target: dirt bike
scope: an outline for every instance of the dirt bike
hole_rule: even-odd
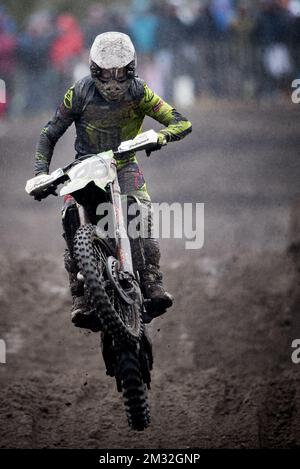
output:
[[[118,391],[122,393],[129,426],[138,431],[144,430],[150,424],[150,416],[147,392],[150,388],[151,372],[153,365],[152,346],[145,325],[150,307],[142,294],[138,272],[133,266],[131,246],[124,220],[122,202],[116,167],[116,157],[121,157],[133,151],[146,150],[147,154],[154,148],[157,142],[157,134],[152,130],[138,135],[135,139],[120,143],[117,152],[108,151],[94,155],[85,155],[78,158],[63,168],[58,169],[49,175],[43,174],[28,180],[25,189],[27,193],[40,200],[54,193],[59,184],[66,183],[60,191],[61,196],[71,195],[76,200],[76,208],[68,214],[70,218],[66,226],[65,235],[69,251],[75,260],[79,271],[76,278],[84,282],[84,289],[87,303],[90,307],[94,323],[90,328],[101,333],[101,347],[107,375],[115,377]],[[97,210],[102,203],[109,203],[112,209],[110,214],[113,228],[113,237],[99,226]]]

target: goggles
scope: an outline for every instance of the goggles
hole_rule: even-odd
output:
[[[103,82],[107,82],[111,80],[115,80],[118,82],[122,82],[126,81],[128,77],[127,68],[127,67],[120,68],[104,69],[99,68],[97,65],[93,64],[92,63],[91,68],[92,76],[98,79]]]

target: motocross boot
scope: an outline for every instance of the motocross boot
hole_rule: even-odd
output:
[[[83,284],[77,278],[77,272],[69,272],[69,284],[72,297],[71,320],[75,325],[80,322],[80,319],[89,312],[85,299],[84,294]]]
[[[90,330],[94,332],[99,332],[101,329],[101,325],[99,321],[97,316],[94,314],[94,310],[91,310],[87,305],[83,290],[83,286],[82,282],[78,280],[76,274],[76,282],[74,278],[70,279],[70,286],[72,297],[73,304],[71,310],[71,320],[75,327],[85,328]]]
[[[165,290],[163,283],[163,276],[159,269],[160,251],[158,241],[152,238],[145,239],[144,253],[145,257],[145,267],[140,273],[142,291],[144,296],[147,301],[146,302],[147,317],[143,318],[145,323],[150,322],[153,318],[157,317],[165,313],[167,309],[172,306],[174,299],[172,295]]]
[[[144,296],[146,300],[148,317],[146,321],[144,317],[144,322],[150,322],[154,318],[159,316],[165,313],[167,309],[171,307],[173,303],[174,299],[172,295],[165,290],[162,279],[162,273],[158,270],[158,266],[148,264],[141,274],[141,279],[142,291]]]
[[[82,296],[72,295],[72,301],[71,316],[71,320],[75,325],[80,324],[80,320],[81,320],[89,313],[87,305],[84,296]]]

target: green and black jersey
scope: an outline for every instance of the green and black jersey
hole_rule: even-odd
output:
[[[166,127],[161,132],[165,134],[168,141],[180,140],[192,131],[192,126],[189,121],[158,96],[139,78],[135,78],[132,82],[128,92],[121,102],[107,102],[99,93],[91,77],[86,77],[79,81],[67,91],[61,104],[58,108],[54,116],[42,130],[36,150],[35,173],[48,172],[55,144],[74,121],[76,128],[76,138],[75,145],[76,157],[88,154],[95,154],[112,149],[116,151],[121,142],[133,138],[142,131],[142,126],[145,116],[150,116]],[[125,158],[118,160],[118,168],[131,161],[136,162],[135,154],[133,153]]]

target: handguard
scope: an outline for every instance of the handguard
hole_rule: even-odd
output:
[[[53,172],[49,175],[45,174],[41,174],[32,178],[28,180],[25,187],[25,191],[36,200],[40,201],[45,198],[50,194],[57,195],[56,190],[58,184],[62,181],[65,176],[64,171],[60,168]]]
[[[125,153],[129,153],[135,151],[145,150],[147,155],[150,156],[151,152],[160,149],[162,146],[167,144],[166,136],[162,142],[160,136],[164,134],[157,133],[153,130],[150,130],[137,135],[134,139],[123,142],[120,145],[117,152],[115,152],[115,155],[121,155]]]

